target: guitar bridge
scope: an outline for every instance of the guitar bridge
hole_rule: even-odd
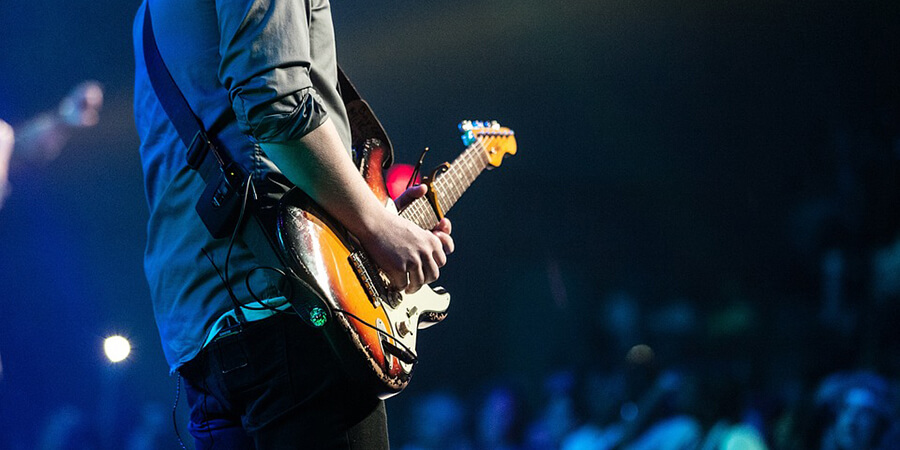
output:
[[[360,251],[355,251],[350,254],[348,259],[373,306],[378,307],[381,301],[386,303],[395,309],[399,304],[399,295],[388,290],[386,281],[382,273],[372,265],[367,256]]]

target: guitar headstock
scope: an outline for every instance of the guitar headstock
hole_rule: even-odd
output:
[[[517,150],[517,146],[514,132],[508,128],[500,126],[498,122],[494,121],[464,121],[459,124],[459,129],[462,134],[462,138],[464,143],[467,147],[475,145],[487,156],[489,164],[494,167],[498,167],[506,155],[514,155]]]

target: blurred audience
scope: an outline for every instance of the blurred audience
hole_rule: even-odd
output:
[[[479,450],[517,450],[521,448],[521,438],[524,419],[524,403],[519,394],[511,387],[503,385],[499,385],[490,389],[480,403],[476,418],[474,438],[474,447]]]
[[[93,424],[86,413],[81,409],[73,405],[63,405],[50,413],[43,427],[37,446],[38,450],[98,450],[102,448],[100,440],[96,434]]]
[[[816,405],[824,410],[825,424],[821,437],[820,450],[884,450],[897,448],[900,442],[896,441],[897,436],[896,397],[894,389],[886,379],[874,373],[864,371],[860,372],[834,374],[823,380],[818,389],[815,397]]]
[[[403,449],[550,450],[763,450],[768,449],[883,450],[900,448],[900,426],[895,382],[872,372],[841,372],[827,375],[807,397],[789,396],[792,403],[773,407],[771,398],[787,398],[779,392],[785,386],[770,386],[770,391],[750,394],[755,400],[745,404],[734,395],[735,387],[714,380],[715,376],[730,377],[728,373],[687,375],[674,371],[663,371],[655,381],[641,390],[637,401],[629,401],[620,375],[630,373],[625,371],[607,374],[586,373],[579,389],[578,374],[571,370],[551,373],[543,382],[542,399],[533,409],[508,386],[496,386],[486,392],[471,411],[466,411],[455,396],[445,393],[432,393],[415,399],[412,433]],[[516,424],[530,416],[523,443],[519,441]],[[468,430],[463,427],[465,416],[474,417],[471,433],[476,438],[470,443]],[[812,408],[803,407],[807,399]]]
[[[579,424],[579,416],[576,412],[576,401],[574,397],[575,373],[567,370],[563,370],[550,375],[544,382],[544,392],[545,398],[542,406],[531,423],[527,426],[525,448],[532,449],[559,448],[566,436],[575,430]]]
[[[170,418],[170,413],[165,405],[155,402],[150,402],[142,406],[139,416],[138,424],[127,438],[126,450],[152,450],[166,448],[165,443],[170,443],[173,439],[174,432],[171,427]]]
[[[570,363],[581,370],[526,367],[534,373],[516,375],[530,381],[523,386],[495,382],[468,405],[449,390],[403,394],[395,402],[409,404],[410,420],[393,422],[392,439],[402,450],[612,450],[877,450],[900,449],[900,410],[897,379],[900,374],[896,325],[900,317],[900,216],[891,211],[863,211],[856,194],[870,177],[851,173],[803,195],[786,227],[784,258],[793,262],[780,265],[790,280],[757,282],[738,279],[705,299],[686,298],[668,291],[660,302],[626,289],[611,289],[585,309],[584,323],[566,325],[581,328],[583,339],[594,352]],[[14,157],[39,164],[56,158],[74,129],[96,125],[103,99],[102,88],[94,81],[78,85],[53,111],[41,114],[15,129],[0,120],[0,206],[7,192],[9,161]],[[51,413],[36,444],[39,449],[97,448],[97,441],[84,411],[67,405]],[[121,432],[119,448],[137,450],[167,447],[173,436],[164,406],[150,403],[138,415],[135,425]],[[856,154],[841,146],[834,170],[846,175]],[[878,167],[883,174],[900,167],[896,157]],[[393,177],[402,186],[412,170],[407,166],[398,168],[409,172]],[[885,184],[896,189],[896,178]]]
[[[404,450],[436,450],[440,449],[453,450],[471,450],[472,446],[464,422],[466,415],[462,401],[454,394],[444,391],[428,393],[415,401],[410,422],[412,433],[411,440],[400,448]]]

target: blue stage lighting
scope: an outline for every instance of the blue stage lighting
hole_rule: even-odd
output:
[[[108,359],[114,363],[123,361],[129,356],[131,349],[131,343],[125,338],[118,335],[114,335],[105,339],[104,344],[104,351]]]

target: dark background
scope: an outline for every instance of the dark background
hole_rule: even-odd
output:
[[[388,404],[401,415],[416,393],[441,388],[463,393],[487,380],[515,378],[529,382],[559,368],[618,365],[631,345],[645,343],[656,349],[657,363],[735,366],[748,389],[788,376],[811,383],[827,371],[869,367],[897,377],[896,339],[879,312],[896,310],[896,295],[875,295],[872,256],[897,238],[900,158],[900,4],[893,1],[798,1],[512,0],[388,2],[351,0],[333,2],[340,60],[390,132],[399,162],[413,163],[424,146],[431,147],[426,166],[452,159],[463,149],[454,127],[462,119],[495,119],[515,130],[520,153],[478,180],[451,214],[457,249],[439,282],[454,295],[450,317],[420,340],[421,363],[409,391]],[[57,161],[42,167],[18,165],[11,170],[12,193],[0,215],[0,409],[3,447],[31,449],[64,405],[94,420],[107,443],[122,442],[147,403],[167,409],[175,397],[175,379],[168,377],[141,268],[147,212],[131,104],[133,69],[131,26],[137,1],[49,1],[0,3],[0,116],[15,126],[55,105],[78,81],[95,78],[105,86],[105,103],[99,126],[77,134]],[[845,269],[839,293],[842,320],[823,313],[823,256],[837,250]],[[628,342],[618,342],[609,329],[610,309],[623,294],[637,305],[639,327]],[[666,346],[663,309],[687,307],[689,346]],[[135,347],[131,360],[113,367],[102,356],[101,339],[114,332],[128,336]]]

